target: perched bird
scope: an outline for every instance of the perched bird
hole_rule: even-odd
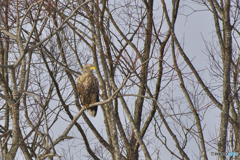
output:
[[[99,86],[98,79],[94,76],[93,71],[95,68],[94,66],[90,64],[86,64],[83,68],[83,74],[78,77],[77,80],[77,90],[80,97],[81,102],[84,108],[85,107],[87,109],[90,116],[95,117],[97,112],[98,106],[92,107],[88,109],[88,105],[99,101]]]

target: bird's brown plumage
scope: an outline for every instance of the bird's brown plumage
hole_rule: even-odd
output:
[[[77,82],[77,90],[80,97],[81,102],[84,107],[87,108],[89,104],[91,104],[99,101],[99,86],[97,78],[93,75],[93,71],[95,68],[93,65],[89,64],[88,64],[84,66],[82,75],[78,77]],[[88,109],[88,113],[93,117],[95,117],[97,112],[97,106],[96,106]]]

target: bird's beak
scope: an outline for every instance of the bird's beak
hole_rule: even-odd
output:
[[[93,66],[90,68],[93,70],[97,69]]]

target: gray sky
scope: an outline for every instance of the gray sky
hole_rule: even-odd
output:
[[[175,31],[178,39],[181,43],[185,52],[192,61],[196,70],[202,70],[200,75],[202,76],[206,83],[214,83],[209,79],[208,64],[208,58],[205,53],[205,48],[204,39],[208,42],[214,41],[218,42],[215,35],[213,18],[212,14],[203,7],[186,0],[181,2],[180,6],[181,6],[177,20]],[[215,107],[205,107],[209,102],[206,97],[204,104],[200,104],[201,114],[206,113],[202,122],[202,128],[204,125],[204,137],[207,142],[216,138],[217,139],[220,120],[220,111]],[[73,154],[74,159],[86,159],[87,152],[83,141],[79,132],[73,127],[69,135],[75,137],[75,139],[62,142],[57,146],[57,150],[61,152],[63,151],[67,154]],[[66,120],[64,120],[60,117],[50,133],[54,139],[61,135],[64,130],[64,126],[67,126],[70,120],[63,111],[60,115]],[[97,115],[94,119],[85,112],[100,133],[107,139],[103,119],[102,109],[99,107]],[[191,139],[186,148],[186,151],[191,159],[197,159],[193,154],[200,155],[198,145],[197,147],[196,141],[198,141],[197,136],[194,137],[197,139]],[[160,146],[160,158],[164,160],[172,157],[170,153],[162,146],[158,140],[148,145],[151,154],[156,148],[155,146]],[[86,131],[88,139],[93,139],[90,143],[93,150],[97,141],[97,140],[85,123],[81,116],[78,121]],[[183,97],[183,93],[180,90],[179,84],[174,82],[169,87],[177,91],[172,95],[175,97]],[[209,152],[213,151],[218,152],[215,150],[209,150],[213,147],[217,147],[211,142],[208,143],[212,146],[206,144],[207,149],[209,149],[208,155],[209,159],[217,159],[217,157],[211,157]],[[162,14],[160,1],[156,1],[154,5],[156,9],[156,12]],[[127,119],[123,111],[120,108],[119,113],[121,116],[121,120],[123,123]],[[171,149],[176,147],[174,143],[169,136],[168,143]],[[167,7],[171,13],[171,1],[167,1]],[[159,101],[164,107],[164,92],[162,92],[163,98]],[[76,107],[72,106],[71,110],[75,111],[74,116],[77,112]],[[191,119],[186,119],[185,124],[192,123]],[[153,127],[151,127],[149,134],[154,134]],[[187,66],[182,72],[190,72]],[[183,102],[182,108],[187,108],[187,104]],[[166,63],[172,64],[172,59],[170,58]],[[129,100],[128,103],[134,104],[134,100]],[[179,63],[183,62],[182,58],[179,58],[178,64]],[[147,110],[148,104],[148,100],[145,104]],[[52,104],[54,109],[58,104]],[[151,157],[156,159],[156,153]],[[165,129],[161,132],[168,134]],[[199,92],[201,91],[201,87],[199,87]],[[192,88],[188,86],[190,91]],[[165,27],[167,27],[166,22],[165,23]],[[133,108],[129,110],[133,111]],[[179,152],[175,150],[177,154]],[[194,9],[196,12],[193,11],[193,7]],[[169,50],[169,55],[171,54]]]

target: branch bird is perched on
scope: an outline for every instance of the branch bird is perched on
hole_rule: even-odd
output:
[[[94,66],[90,64],[86,64],[83,68],[83,74],[77,78],[77,90],[80,97],[81,102],[83,106],[83,107],[87,109],[88,105],[99,101],[99,86],[97,78],[93,75],[93,70],[95,70],[95,68]],[[90,116],[95,117],[97,112],[98,106],[95,106],[88,109],[88,112]]]

